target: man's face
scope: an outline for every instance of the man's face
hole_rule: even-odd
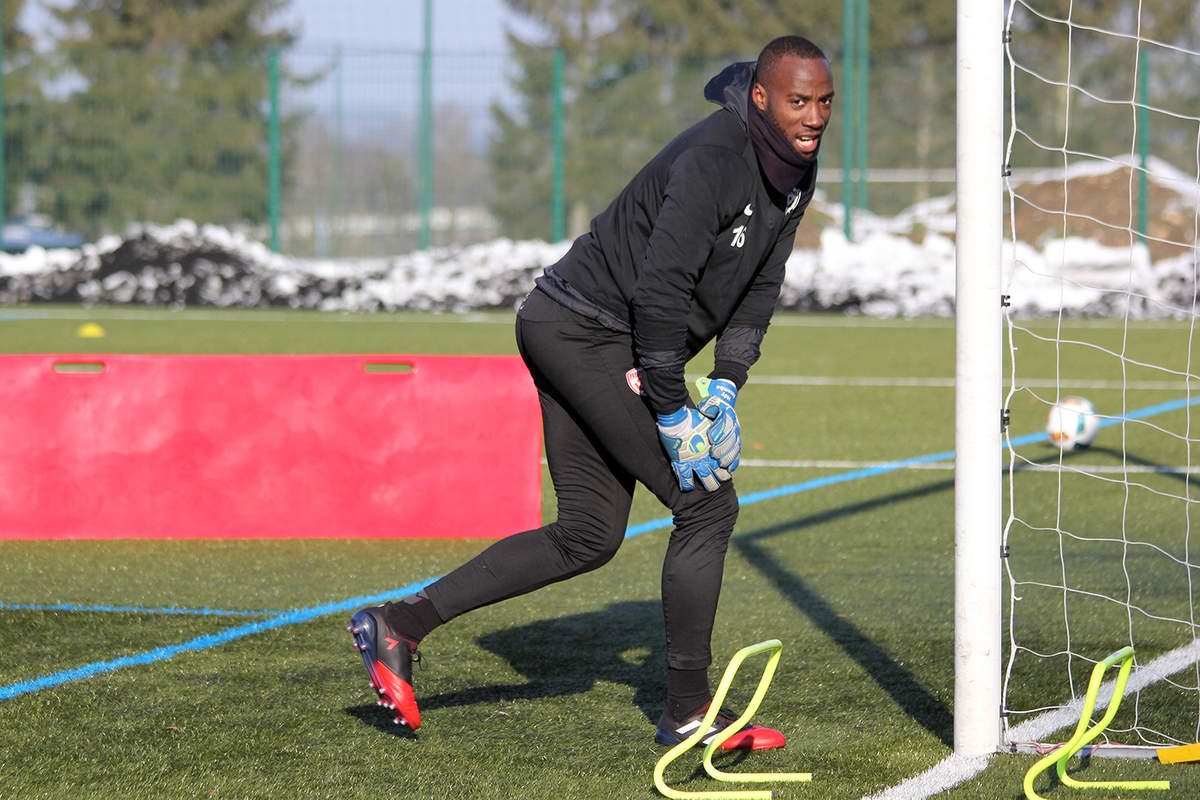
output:
[[[831,116],[834,91],[832,72],[828,61],[789,55],[781,58],[766,75],[758,76],[751,93],[752,100],[772,124],[784,134],[796,153],[807,160],[815,159],[819,150],[821,138]]]

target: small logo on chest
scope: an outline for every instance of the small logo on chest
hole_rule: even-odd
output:
[[[785,215],[790,215],[792,211],[796,208],[801,198],[802,193],[798,187],[792,191],[788,197],[785,211]]]
[[[746,231],[749,224],[742,224],[732,229],[733,235],[731,242],[731,246],[737,248],[743,248],[746,240]],[[744,216],[748,217],[752,216],[753,212],[752,203],[747,203],[743,211]]]

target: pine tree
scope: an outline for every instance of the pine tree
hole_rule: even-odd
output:
[[[23,186],[27,185],[37,171],[31,153],[43,137],[48,117],[45,111],[41,65],[33,49],[31,36],[17,24],[24,10],[25,0],[7,0],[3,5],[4,104],[3,115],[4,137],[4,189],[3,208],[6,217],[23,210],[19,201]]]
[[[272,26],[272,17],[286,0],[176,0],[170,4],[142,0],[78,0],[72,6],[50,9],[62,27],[57,43],[57,84],[66,90],[53,107],[53,123],[45,138],[43,186],[51,212],[59,219],[93,234],[135,221],[165,222],[184,216],[204,222],[260,221],[265,217],[267,186],[268,55],[272,49],[282,51],[294,41],[293,33]]]
[[[810,6],[778,0],[657,0],[653,3],[624,0],[507,0],[508,6],[542,28],[541,38],[509,36],[516,69],[511,81],[519,101],[514,108],[496,107],[492,113],[498,127],[489,151],[495,188],[492,210],[509,236],[546,238],[550,233],[552,52],[561,48],[567,68],[564,91],[566,130],[565,196],[573,220],[584,220],[602,210],[634,173],[677,133],[717,108],[702,97],[705,82],[731,61],[754,59],[762,45],[776,36],[797,32],[820,43],[831,41],[836,14],[814,14]]]
[[[492,114],[496,129],[488,154],[494,191],[492,210],[506,236],[514,238],[549,238],[551,226],[552,161],[549,156],[552,150],[552,94],[553,54],[549,49],[528,44],[510,35],[510,49],[521,73],[514,78],[514,85],[521,98],[521,108],[511,111],[498,104],[493,107]]]

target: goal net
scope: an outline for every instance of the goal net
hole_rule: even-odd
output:
[[[1200,741],[1200,528],[1190,529],[1193,518],[1200,522],[1200,342],[1197,328],[1200,207],[1200,18],[1191,2],[1012,0],[1007,8],[1005,234],[1002,283],[1006,306],[1005,406],[1007,411],[1003,545],[1006,656],[1002,715],[1004,742],[1017,750],[1062,741],[1071,734],[1094,665],[1126,645],[1135,648],[1134,669],[1119,711],[1102,741],[1109,752]],[[1101,427],[1091,447],[1063,450],[1051,443],[1043,430],[1052,406],[1067,396],[1083,396],[1094,405]],[[1109,702],[1102,691],[1097,714]]]

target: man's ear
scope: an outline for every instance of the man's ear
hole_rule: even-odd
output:
[[[767,97],[765,88],[760,83],[755,82],[752,88],[751,95],[751,99],[760,111],[765,111],[767,104]]]

